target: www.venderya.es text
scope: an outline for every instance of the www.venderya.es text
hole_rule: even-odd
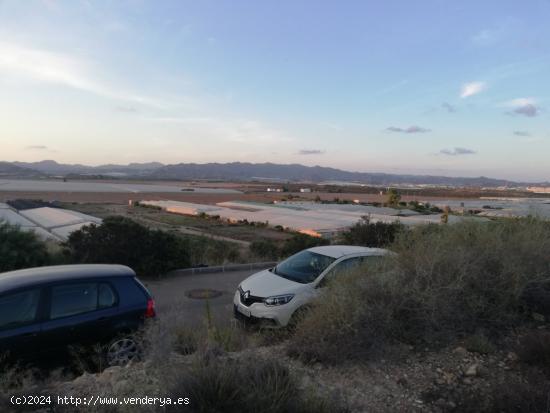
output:
[[[94,406],[111,405],[158,406],[162,407],[172,405],[189,405],[191,400],[187,397],[179,397],[175,398],[167,397],[151,397],[147,396],[135,397],[95,396],[80,397],[74,396],[29,395],[19,395],[17,396],[11,396],[10,401],[12,405],[41,406],[61,405],[72,406]]]

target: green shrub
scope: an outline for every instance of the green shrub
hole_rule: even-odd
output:
[[[190,261],[192,266],[203,264],[210,265],[220,265],[228,263],[235,263],[241,261],[241,256],[237,245],[234,243],[215,239],[204,236],[186,236],[184,237]]]
[[[45,243],[38,238],[34,233],[23,231],[18,227],[0,221],[0,272],[47,265],[51,263],[51,258]]]
[[[370,217],[365,216],[347,231],[341,234],[344,244],[357,245],[369,247],[376,247],[383,248],[393,243],[397,235],[405,229],[403,225],[397,222],[391,223],[378,222],[374,223],[370,222]]]
[[[320,246],[326,245],[330,244],[330,241],[324,238],[318,237],[314,237],[309,235],[303,234],[295,234],[294,236],[286,240],[281,248],[280,254],[282,257],[286,257],[292,255],[305,249]]]
[[[187,243],[179,236],[160,230],[152,230],[128,218],[117,216],[105,218],[101,225],[90,225],[72,233],[65,245],[69,256],[74,262],[83,263],[113,263],[127,265],[134,269],[139,276],[160,276],[171,270],[188,267],[190,263]]]
[[[385,268],[361,271],[341,278],[322,295],[310,313],[299,326],[291,346],[291,353],[304,358],[337,362],[345,358],[364,357],[387,344],[396,342],[442,345],[455,338],[483,331],[490,337],[501,335],[509,328],[522,324],[528,320],[522,299],[523,292],[530,282],[547,278],[550,271],[550,223],[533,219],[521,219],[483,224],[471,222],[444,226],[426,226],[402,233],[391,248],[398,254],[387,259]]]
[[[250,244],[249,248],[251,253],[255,256],[264,259],[269,259],[273,260],[279,258],[279,250],[277,245],[273,241],[267,240],[262,240],[258,241],[254,241]]]

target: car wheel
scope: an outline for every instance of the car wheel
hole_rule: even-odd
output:
[[[306,317],[311,308],[309,305],[304,305],[295,310],[295,311],[292,315],[287,325],[287,327],[291,329],[292,330],[296,329],[297,325]]]
[[[106,361],[108,366],[123,366],[127,364],[131,361],[136,361],[140,359],[141,352],[138,344],[134,338],[130,337],[122,337],[114,340],[107,346],[106,353]]]

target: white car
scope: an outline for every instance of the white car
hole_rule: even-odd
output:
[[[285,327],[299,308],[308,303],[319,294],[319,289],[325,285],[327,281],[335,275],[349,270],[355,266],[364,264],[391,253],[384,249],[336,245],[316,247],[304,250],[286,259],[273,268],[264,270],[253,275],[241,282],[234,296],[234,314],[236,318],[253,323],[258,322],[267,327]]]

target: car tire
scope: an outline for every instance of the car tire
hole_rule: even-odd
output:
[[[291,330],[295,330],[298,324],[305,318],[309,311],[310,311],[311,307],[310,305],[302,305],[302,306],[296,309],[292,315],[287,325],[287,327],[291,329]]]
[[[124,366],[131,362],[140,360],[142,353],[141,348],[137,340],[132,336],[121,336],[112,340],[105,348],[105,362],[108,367],[117,366]]]

